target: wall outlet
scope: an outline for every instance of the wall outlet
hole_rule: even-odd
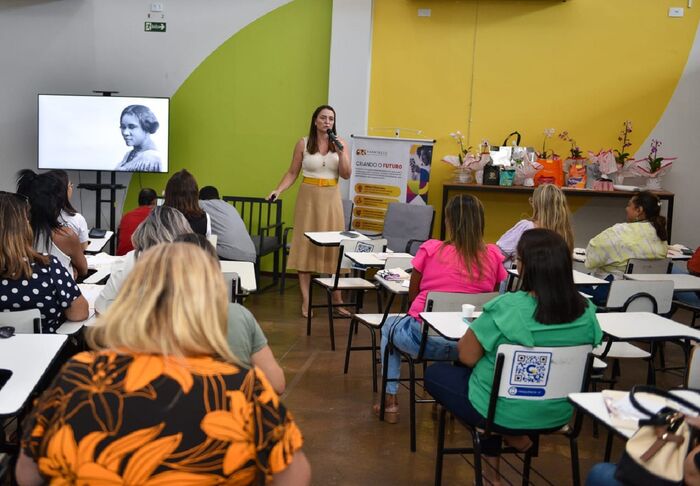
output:
[[[682,7],[670,7],[668,12],[668,16],[671,17],[683,17],[684,15],[684,8]]]
[[[164,8],[164,6],[162,2],[154,2],[150,4],[150,11],[153,12],[162,12]]]
[[[418,16],[421,17],[430,17],[431,15],[431,9],[427,8],[422,8],[418,9]]]

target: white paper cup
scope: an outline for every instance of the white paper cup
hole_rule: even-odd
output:
[[[472,317],[475,310],[475,306],[471,304],[463,304],[462,307],[462,315],[463,319],[465,319],[470,320]]]

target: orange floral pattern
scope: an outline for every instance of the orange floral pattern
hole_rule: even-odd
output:
[[[253,484],[280,472],[291,462],[294,452],[301,448],[303,440],[299,430],[260,370],[244,370],[208,357],[182,358],[110,352],[89,352],[76,355],[65,365],[51,386],[37,401],[34,409],[23,425],[22,449],[38,463],[40,471],[52,485],[164,485]]]

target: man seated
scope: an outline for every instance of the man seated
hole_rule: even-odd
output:
[[[219,257],[226,260],[256,262],[256,251],[252,240],[237,210],[231,205],[220,199],[218,189],[212,186],[205,186],[199,191],[200,207],[210,216],[212,234],[217,235],[216,251]]]
[[[134,249],[131,239],[134,232],[140,223],[146,219],[156,204],[157,196],[156,191],[151,188],[143,188],[139,193],[138,199],[139,207],[123,215],[121,219],[118,231],[118,244],[116,254],[119,256],[125,255]]]

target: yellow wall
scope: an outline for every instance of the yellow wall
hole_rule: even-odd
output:
[[[386,136],[386,132],[372,132],[372,127],[408,127],[423,130],[421,137],[437,139],[431,181],[430,203],[441,213],[441,184],[452,177],[451,167],[439,160],[457,149],[448,134],[458,129],[467,134],[469,104],[473,102],[470,144],[477,145],[483,137],[498,145],[509,132],[519,129],[525,144],[541,148],[543,128],[567,129],[585,150],[615,147],[623,119],[634,121],[633,154],[660,118],[684,69],[700,16],[700,8],[685,9],[685,18],[667,18],[668,7],[686,3],[672,0],[471,0],[375,0],[369,119],[370,134]],[[487,241],[493,241],[528,209],[524,203],[521,211],[495,212],[493,200],[487,201]],[[567,145],[557,139],[552,146],[565,156]],[[417,8],[431,8],[431,17],[417,17]]]

